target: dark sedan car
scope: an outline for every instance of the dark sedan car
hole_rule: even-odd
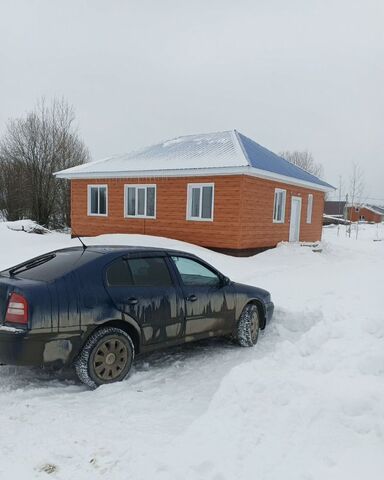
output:
[[[0,273],[0,363],[30,365],[74,366],[81,381],[93,388],[99,385],[123,380],[129,372],[135,355],[164,347],[215,336],[230,336],[242,346],[253,346],[257,341],[259,329],[263,329],[273,313],[273,305],[268,291],[232,282],[210,265],[194,255],[179,251],[138,247],[93,246],[61,249],[32,259]]]

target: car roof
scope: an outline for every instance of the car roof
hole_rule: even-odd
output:
[[[75,252],[78,251],[98,253],[104,255],[108,254],[129,253],[157,253],[165,253],[173,255],[178,254],[187,255],[193,257],[197,257],[194,254],[184,251],[165,248],[153,247],[136,246],[128,245],[87,245],[85,249],[81,246],[71,247],[64,248],[56,250],[51,253],[67,252],[71,251]]]

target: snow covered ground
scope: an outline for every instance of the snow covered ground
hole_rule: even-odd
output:
[[[159,238],[128,235],[104,236],[86,241],[103,243],[163,245],[193,251],[213,264],[234,280],[261,286],[271,291],[276,307],[274,319],[260,337],[255,349],[243,349],[221,340],[212,340],[149,355],[137,361],[133,373],[127,381],[90,392],[66,372],[57,377],[40,370],[5,366],[0,368],[0,478],[27,479],[94,479],[167,480],[176,479],[233,480],[238,479],[291,480],[382,479],[384,470],[384,314],[382,297],[384,292],[384,226],[361,225],[358,239],[345,237],[345,227],[329,227],[324,230],[323,251],[315,253],[308,247],[284,245],[251,258],[233,258],[180,242]],[[55,248],[79,243],[63,234],[38,235],[9,230],[6,223],[0,223],[0,269]]]

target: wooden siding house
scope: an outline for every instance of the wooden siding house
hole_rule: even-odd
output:
[[[324,223],[328,224],[332,223],[332,220],[344,220],[348,222],[357,222],[380,223],[384,221],[384,207],[367,204],[350,205],[343,201],[326,201],[324,209],[325,218]]]
[[[384,221],[384,208],[372,205],[367,205],[363,204],[358,206],[348,206],[348,219],[354,222],[361,221],[371,223],[380,223]]]
[[[282,241],[316,241],[321,239],[324,202],[324,193],[334,189],[329,184],[286,161],[238,132],[234,130],[209,134],[184,136],[128,154],[109,158],[75,167],[56,173],[58,177],[71,180],[71,213],[72,229],[80,236],[92,236],[109,233],[129,233],[162,236],[181,240],[236,255],[246,255],[271,247]]]

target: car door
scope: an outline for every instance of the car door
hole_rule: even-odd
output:
[[[220,274],[205,263],[188,257],[178,256],[171,256],[174,266],[178,273],[182,287],[185,303],[186,319],[185,336],[208,336],[213,333],[216,334],[224,334],[232,331],[235,320],[235,296],[233,286],[229,283],[224,281]]]
[[[176,341],[182,334],[184,323],[183,300],[178,283],[174,281],[174,276],[168,266],[166,255],[155,255],[137,256],[133,255],[120,257],[110,264],[106,271],[106,287],[117,308],[131,317],[139,324],[143,335],[143,345],[159,343]]]

